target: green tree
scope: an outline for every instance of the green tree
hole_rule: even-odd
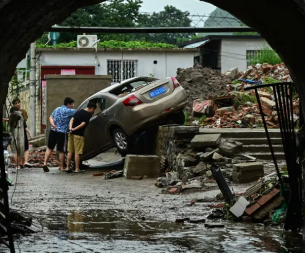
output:
[[[137,21],[139,14],[139,10],[142,4],[142,0],[112,0],[105,3],[99,4],[79,9],[75,12],[71,14],[71,16],[58,25],[62,26],[67,26],[98,27],[134,27]],[[119,40],[128,40],[133,39],[133,35],[127,34],[102,34],[98,36],[101,41],[114,39]],[[68,42],[76,40],[77,34],[69,33],[61,33],[60,37],[58,42]]]
[[[189,12],[187,11],[184,12],[180,10],[173,6],[169,6],[165,6],[163,11],[155,12],[151,15],[147,14],[140,14],[138,20],[137,26],[140,27],[191,27],[191,20],[189,17]],[[182,39],[189,39],[195,34],[187,33],[167,33],[165,34],[148,34],[140,36],[140,38],[149,41],[154,42],[158,42],[169,43],[173,44]]]

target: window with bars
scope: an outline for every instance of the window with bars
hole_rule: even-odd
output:
[[[137,69],[138,61],[136,60],[107,60],[107,73],[110,75],[112,75],[112,83],[117,83],[129,78],[131,78],[137,76]]]

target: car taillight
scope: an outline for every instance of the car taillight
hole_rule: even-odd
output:
[[[180,84],[176,78],[172,77],[171,78],[173,82],[173,85],[174,89],[180,86]]]
[[[124,100],[123,104],[126,106],[133,106],[137,105],[142,104],[142,101],[138,99],[135,95],[132,95],[130,96],[126,99]]]

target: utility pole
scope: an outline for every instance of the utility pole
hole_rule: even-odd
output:
[[[35,104],[36,96],[36,42],[32,42],[30,48],[30,129],[33,136],[37,135],[36,134],[36,102]]]

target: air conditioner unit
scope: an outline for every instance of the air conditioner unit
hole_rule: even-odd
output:
[[[92,48],[97,41],[97,35],[78,35],[77,38],[77,47],[80,48]]]

